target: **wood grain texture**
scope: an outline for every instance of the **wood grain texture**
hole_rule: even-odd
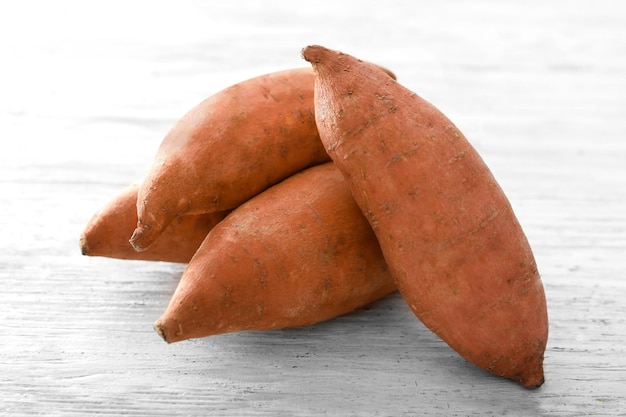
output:
[[[614,416],[626,414],[626,193],[626,61],[625,12],[606,0],[591,3],[580,1],[444,2],[394,2],[383,8],[371,0],[358,4],[323,1],[309,8],[273,0],[265,2],[163,2],[103,3],[41,2],[41,18],[19,5],[0,5],[3,31],[0,52],[11,64],[0,69],[0,406],[0,415],[105,416],[123,415],[328,416]],[[182,272],[182,265],[81,257],[78,236],[92,214],[125,185],[143,177],[168,126],[200,100],[227,85],[264,72],[305,65],[298,53],[309,43],[324,44],[393,68],[401,82],[440,107],[476,146],[509,197],[533,247],[546,289],[550,320],[550,337],[546,354],[546,384],[531,392],[470,366],[418,322],[397,293],[357,312],[311,327],[268,332],[244,332],[167,345],[152,331],[152,323],[162,313]]]

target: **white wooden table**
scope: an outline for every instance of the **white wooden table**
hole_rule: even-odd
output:
[[[373,1],[303,3],[251,0],[228,2],[16,2],[0,5],[0,143],[0,414],[9,416],[174,415],[316,415],[360,416],[443,415],[613,416],[626,414],[626,42],[624,8],[608,0],[593,1],[392,2],[384,6]],[[538,390],[526,390],[470,366],[417,321],[397,293],[352,314],[311,327],[268,332],[238,333],[166,345],[151,328],[164,309],[185,265],[82,257],[77,239],[88,219],[116,192],[145,173],[164,134],[178,117],[205,97],[233,83],[266,72],[304,65],[299,49],[314,42],[386,65],[395,71],[401,83],[435,103],[466,133],[493,171],[511,201],[533,247],[544,280],[550,315],[550,337],[546,354],[546,383]]]

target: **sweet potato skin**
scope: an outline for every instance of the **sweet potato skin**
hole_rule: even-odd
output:
[[[135,250],[140,251],[149,247],[172,220],[186,214],[195,214],[232,209],[268,187],[305,168],[330,161],[319,139],[314,114],[313,89],[314,77],[310,67],[285,70],[259,76],[231,86],[211,96],[193,108],[177,122],[163,140],[156,154],[154,163],[140,188],[137,207],[138,223],[130,241]],[[392,77],[396,76],[388,69],[379,67]]]
[[[394,291],[395,287],[372,230],[353,199],[342,176],[331,162],[307,169],[266,190],[234,210],[210,232],[184,272],[167,309],[155,325],[157,332],[169,343],[230,332],[249,330],[267,330],[314,324],[353,311]]]
[[[80,247],[83,255],[105,257],[129,260],[159,261],[179,263],[187,263],[191,258],[210,230],[225,217],[228,211],[183,216],[172,221],[159,238],[148,250],[141,252],[136,252],[127,240],[137,225],[137,200],[138,184],[130,184],[113,198],[97,213],[90,219],[80,237]]]
[[[431,104],[370,65],[351,56],[319,46],[309,46],[303,50],[303,57],[312,64],[315,74],[315,102],[318,129],[325,148],[346,179],[358,204],[372,226],[399,290],[417,317],[468,361],[497,375],[511,379],[526,387],[538,387],[544,382],[543,360],[548,334],[548,322],[545,294],[532,251],[508,200],[480,156],[450,120]]]
[[[314,118],[313,95],[313,74],[310,68],[297,68],[259,76],[231,86],[211,96],[193,108],[176,123],[161,143],[153,165],[140,188],[137,208],[138,216],[137,228],[131,238],[131,243],[136,250],[145,250],[172,219],[183,215],[232,209],[273,184],[307,167],[330,161],[320,141]]]

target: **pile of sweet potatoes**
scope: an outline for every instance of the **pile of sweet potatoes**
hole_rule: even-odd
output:
[[[531,248],[506,196],[475,149],[449,119],[435,107],[397,82],[393,73],[381,67],[320,46],[308,46],[301,54],[312,66],[269,74],[238,83],[209,97],[181,118],[162,141],[151,169],[141,183],[127,187],[90,220],[80,239],[84,255],[188,263],[176,290],[154,329],[168,342],[245,330],[265,330],[308,325],[351,312],[398,289],[417,318],[464,358],[479,367],[533,389],[543,384],[543,357],[549,333],[544,291]]]

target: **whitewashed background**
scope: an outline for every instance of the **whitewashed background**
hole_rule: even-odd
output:
[[[446,415],[608,416],[626,414],[626,280],[626,10],[617,0],[430,1],[346,2],[322,0],[311,3],[284,1],[28,1],[0,3],[0,349],[0,414],[13,416],[30,415],[353,415],[357,416]],[[321,44],[386,66],[395,72],[400,82],[437,105],[460,127],[486,160],[510,199],[534,249],[545,284],[551,322],[546,362],[546,385],[532,392],[474,369],[418,323],[397,293],[353,314],[309,328],[233,334],[166,346],[151,328],[165,307],[184,266],[81,257],[77,239],[89,217],[127,183],[140,179],[149,166],[159,143],[173,122],[199,101],[231,84],[267,72],[306,65],[299,52],[307,44]]]

